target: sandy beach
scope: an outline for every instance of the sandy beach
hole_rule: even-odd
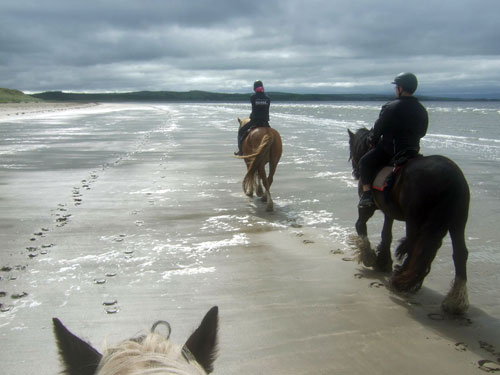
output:
[[[231,243],[202,229],[212,223],[205,219],[215,212],[208,195],[192,195],[190,202],[177,202],[173,188],[196,186],[204,164],[191,163],[189,169],[151,150],[150,143],[157,133],[143,137],[136,151],[98,168],[82,168],[67,173],[39,170],[16,174],[14,179],[0,181],[0,221],[2,248],[0,263],[0,304],[1,367],[4,374],[54,374],[60,371],[51,325],[51,317],[59,317],[70,330],[103,351],[105,342],[115,342],[138,334],[159,319],[168,320],[173,328],[172,339],[180,344],[185,340],[211,306],[218,305],[220,313],[220,345],[214,373],[219,374],[477,374],[500,371],[500,321],[479,306],[472,305],[465,316],[448,316],[441,312],[440,305],[445,293],[424,287],[414,295],[397,295],[388,290],[388,275],[376,273],[356,263],[352,249],[331,241],[324,233],[306,225],[280,225],[280,212],[266,213],[262,202],[247,199],[239,189],[243,166],[235,166],[234,189],[228,192],[228,202],[220,210],[237,219],[244,213],[252,217],[250,223],[229,235],[235,241]],[[0,104],[0,119],[32,115],[49,115],[66,110],[93,111],[96,104],[30,104]],[[179,145],[176,152],[188,154],[190,146]],[[197,237],[190,248],[186,245],[190,237]],[[173,251],[185,253],[178,260]],[[214,157],[207,151],[205,158]]]
[[[21,116],[32,115],[55,113],[63,111],[86,108],[97,105],[97,103],[79,103],[63,102],[59,103],[41,102],[27,102],[25,103],[0,103],[0,119],[17,118]]]

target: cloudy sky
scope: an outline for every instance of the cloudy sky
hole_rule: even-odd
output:
[[[114,92],[148,90],[170,90],[174,91],[203,90],[218,92],[250,92],[254,79],[262,79],[268,91],[332,93],[351,93],[394,92],[390,82],[400,71],[412,71],[419,77],[421,94],[478,94],[483,95],[500,94],[500,0],[430,0],[410,1],[388,0],[244,0],[1,0],[0,5],[0,86],[30,92],[54,90],[82,92]]]

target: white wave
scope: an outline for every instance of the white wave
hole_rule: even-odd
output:
[[[314,175],[313,178],[319,178],[340,181],[350,188],[351,187],[355,187],[359,186],[357,181],[353,179],[352,174],[349,172],[340,171],[342,172],[320,172]]]
[[[212,241],[207,241],[195,244],[193,247],[196,252],[201,253],[208,253],[218,251],[225,248],[230,247],[249,244],[249,240],[246,234],[240,233],[241,234],[236,234],[232,236],[232,238],[222,240]]]
[[[191,276],[200,274],[213,273],[216,271],[216,267],[202,267],[198,266],[200,267],[195,267],[181,268],[179,269],[166,271],[162,273],[161,278],[164,280],[168,280],[172,278],[174,276]]]
[[[332,213],[325,210],[322,210],[318,211],[303,211],[301,212],[303,221],[305,225],[308,225],[313,226],[319,224],[325,224],[330,223],[333,219],[333,215]]]
[[[18,153],[27,152],[31,152],[45,149],[49,149],[50,147],[49,145],[39,144],[33,144],[23,143],[22,145],[18,144],[13,146],[7,147],[2,147],[2,149],[0,149],[0,155],[13,155]]]

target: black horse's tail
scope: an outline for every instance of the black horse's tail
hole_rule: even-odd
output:
[[[421,286],[424,279],[430,271],[432,263],[442,243],[443,237],[449,232],[455,232],[457,227],[462,229],[462,235],[467,220],[470,196],[468,185],[463,174],[456,164],[446,158],[437,156],[432,159],[434,167],[439,165],[440,177],[437,181],[428,181],[432,186],[427,187],[425,194],[419,194],[415,190],[413,198],[417,201],[407,216],[407,237],[403,239],[395,253],[400,260],[404,259],[403,272],[396,271],[392,281],[395,288],[401,290],[418,290]]]
[[[396,268],[392,281],[393,286],[398,290],[411,291],[419,290],[425,278],[431,269],[431,265],[442,243],[443,238],[448,231],[447,227],[439,224],[439,215],[432,215],[427,222],[420,226],[410,235],[402,239],[396,251],[396,255],[399,260],[403,260],[403,265]],[[399,273],[399,268],[407,270]],[[438,225],[432,225],[438,223]]]

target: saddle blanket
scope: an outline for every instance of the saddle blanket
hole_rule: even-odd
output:
[[[376,176],[375,179],[372,184],[372,188],[379,191],[384,191],[387,185],[387,178],[393,173],[394,169],[394,167],[390,166],[386,166],[381,169]]]

